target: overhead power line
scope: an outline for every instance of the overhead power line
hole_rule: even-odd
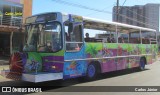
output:
[[[122,5],[118,11],[118,14],[119,12],[126,2],[128,0],[125,0]]]
[[[105,9],[107,9],[112,6],[116,6],[115,5],[111,5],[107,7],[106,7],[100,10],[105,11]],[[95,11],[86,15],[88,16],[93,14],[100,13],[96,11],[95,13]]]
[[[116,6],[114,5],[116,4],[112,5],[106,7],[100,10],[106,11],[104,10],[110,7],[114,6]],[[97,13],[99,12],[94,12],[89,14],[86,16]],[[124,4],[125,4],[127,0],[124,0],[123,4],[121,5],[124,6]],[[118,10],[118,14],[119,12],[121,8]]]
[[[89,10],[100,12],[110,14],[112,14],[112,12],[103,10],[98,10],[100,9],[93,8],[86,6],[74,3],[69,2],[62,0],[52,0],[55,1],[57,3],[64,4],[70,6],[77,7]],[[151,24],[141,22],[134,19],[121,14],[118,15],[121,16],[133,21],[146,25],[151,26],[157,28],[159,27],[152,25],[149,25]],[[114,13],[113,13],[113,14],[117,15]]]
[[[81,8],[90,10],[99,12],[103,12],[104,13],[105,12],[111,14],[109,13],[113,13],[112,12],[101,10],[93,8],[91,8],[87,6],[82,5],[69,2],[61,0],[52,0],[55,1],[57,3],[59,3],[67,5]]]
[[[125,4],[127,0],[125,0],[122,5],[123,7],[124,5]]]

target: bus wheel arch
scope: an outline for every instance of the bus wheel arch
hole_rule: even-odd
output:
[[[139,69],[142,70],[146,69],[145,68],[145,65],[147,65],[147,61],[145,56],[142,56],[140,59],[139,65]]]
[[[101,74],[101,66],[100,62],[96,61],[93,61],[89,63],[87,67],[86,76],[88,80],[94,80],[97,76],[100,72]]]

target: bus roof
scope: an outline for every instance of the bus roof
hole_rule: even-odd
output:
[[[137,29],[141,30],[140,29],[143,31],[149,31],[156,32],[156,30],[148,28],[141,27],[132,25],[125,24],[116,22],[111,22],[104,20],[93,18],[87,17],[83,17],[83,19],[85,23],[85,24],[89,24],[85,26],[87,27],[85,28],[88,28],[92,26],[91,24],[97,23],[96,26],[99,27],[97,25],[103,24],[110,25],[112,25],[108,27],[112,28],[110,29],[114,28],[114,30],[116,25],[119,26],[130,28]],[[92,28],[94,28],[93,26]]]
[[[148,28],[141,27],[132,25],[125,24],[116,22],[112,22],[100,19],[93,18],[87,17],[82,16],[84,23],[85,28],[93,29],[97,29],[104,30],[104,28],[107,28],[107,30],[115,30],[115,26],[128,28],[131,29],[132,27],[132,30],[135,29],[141,30],[140,29],[143,31],[149,31],[156,32],[156,30]],[[44,13],[38,14],[28,17],[29,18],[34,16],[41,15],[51,13],[62,13],[64,15],[69,15],[67,13],[57,12],[48,12]],[[108,26],[106,27],[104,27],[104,25]],[[103,27],[101,27],[102,25]]]

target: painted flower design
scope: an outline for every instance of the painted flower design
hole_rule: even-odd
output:
[[[35,58],[31,58],[31,60],[29,59],[27,59],[27,63],[26,63],[25,67],[27,71],[34,71],[38,70],[39,62],[35,60],[33,59]]]

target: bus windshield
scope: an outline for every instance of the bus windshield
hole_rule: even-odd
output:
[[[51,22],[51,23],[35,24],[30,25],[26,26],[26,30],[28,34],[27,40],[23,50],[26,51],[30,51],[47,52],[54,52],[59,51],[62,47],[62,37],[61,32],[62,32],[60,23],[56,22]]]

